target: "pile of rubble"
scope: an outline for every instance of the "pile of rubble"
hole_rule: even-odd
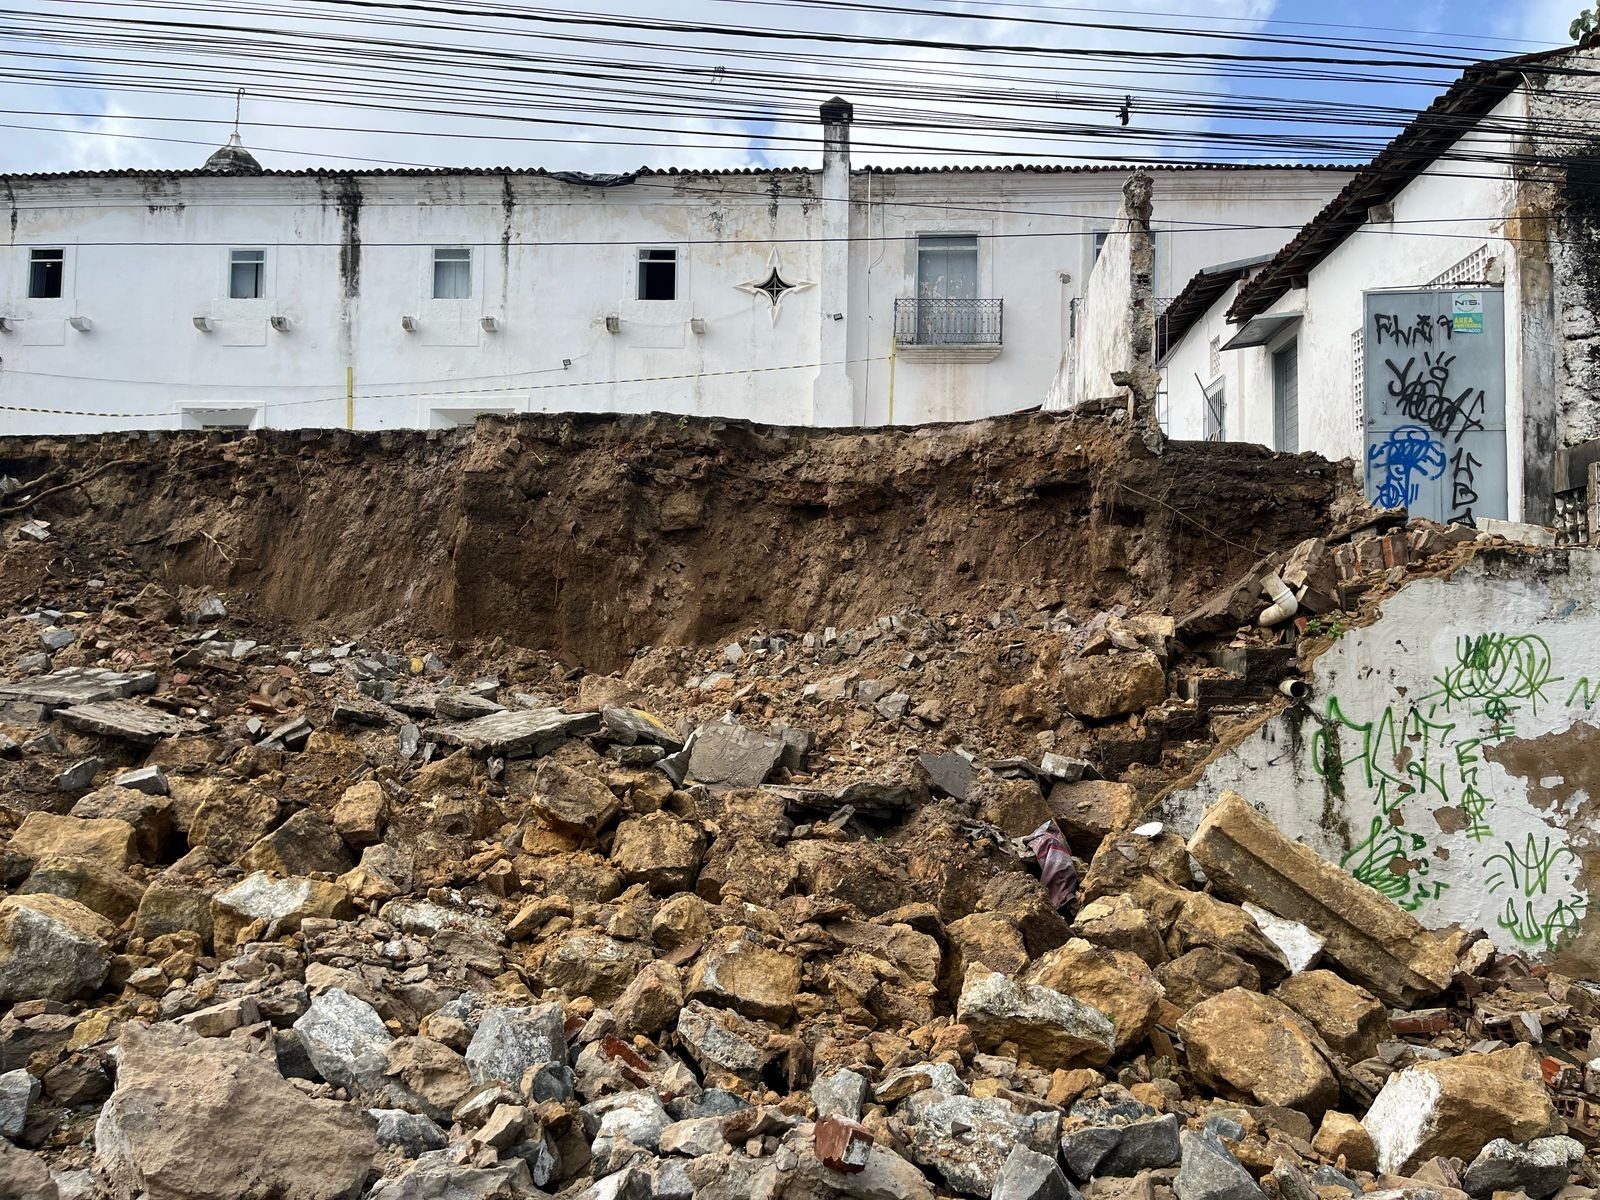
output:
[[[428,1198],[927,1197],[1341,1200],[1345,1196],[1589,1198],[1600,989],[1503,954],[1480,932],[1430,933],[1385,898],[1281,835],[1237,796],[1216,805],[1188,843],[1139,816],[1156,789],[1213,747],[1217,722],[1271,702],[1313,620],[1470,540],[1421,526],[1275,555],[1193,614],[1073,613],[1062,603],[975,617],[904,612],[860,629],[757,632],[715,649],[647,648],[620,675],[585,675],[548,656],[497,646],[301,642],[228,613],[234,602],[110,577],[64,581],[18,602],[0,630],[0,874],[0,1195],[49,1198]],[[1272,580],[1298,610],[1263,628]],[[1177,637],[1221,639],[1208,660]]]

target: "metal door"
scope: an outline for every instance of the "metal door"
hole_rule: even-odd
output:
[[[1276,449],[1281,452],[1298,453],[1298,340],[1273,354],[1273,371],[1275,434]]]
[[[1483,517],[1505,518],[1508,511],[1505,414],[1504,303],[1502,290],[1482,288],[1370,292],[1365,295],[1364,363],[1366,495],[1374,504],[1407,508],[1411,515],[1471,525]]]

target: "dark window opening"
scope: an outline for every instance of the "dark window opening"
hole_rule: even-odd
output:
[[[29,297],[35,299],[53,299],[62,297],[64,277],[64,249],[34,249],[30,255]]]
[[[676,300],[676,249],[643,249],[639,252],[637,296],[639,300]]]

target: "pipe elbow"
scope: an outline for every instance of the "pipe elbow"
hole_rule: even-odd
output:
[[[1293,617],[1298,611],[1298,602],[1294,595],[1277,574],[1273,573],[1264,580],[1263,587],[1273,603],[1259,614],[1258,624],[1263,627],[1274,625]]]

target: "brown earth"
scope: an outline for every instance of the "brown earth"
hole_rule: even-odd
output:
[[[1333,464],[1237,443],[1169,443],[1158,457],[1106,419],[1025,414],[965,425],[858,431],[787,429],[733,421],[568,415],[482,420],[476,431],[109,435],[98,438],[0,439],[0,476],[65,484],[117,462],[80,488],[63,488],[29,512],[54,522],[49,545],[8,544],[0,564],[0,602],[21,603],[51,575],[117,564],[167,582],[249,592],[259,616],[363,630],[492,639],[541,648],[590,670],[614,670],[642,645],[708,645],[756,625],[801,630],[860,625],[909,605],[937,613],[1061,607],[1081,619],[1115,604],[1178,612],[1261,556],[1326,529],[1341,474]]]

